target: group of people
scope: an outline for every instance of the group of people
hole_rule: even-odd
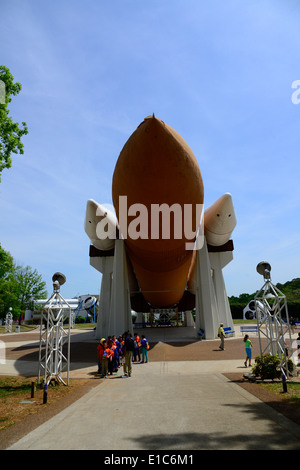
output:
[[[149,345],[148,341],[143,334],[140,339],[139,334],[135,333],[133,338],[129,332],[125,332],[122,336],[108,336],[107,340],[102,338],[97,348],[98,360],[98,374],[105,378],[114,373],[118,374],[120,368],[123,364],[123,378],[131,377],[132,373],[132,362],[141,363],[148,363],[148,355]],[[244,342],[246,357],[244,365],[251,367],[252,353],[252,343],[248,335],[244,335]],[[225,332],[223,328],[223,324],[220,324],[218,335],[221,341],[219,348],[224,351]],[[297,339],[299,350],[300,348],[300,332]],[[300,360],[300,354],[298,356]]]
[[[98,374],[100,374],[102,378],[106,378],[114,373],[118,374],[120,368],[123,364],[123,378],[131,377],[132,373],[132,362],[148,363],[148,355],[149,345],[148,341],[143,334],[140,339],[139,334],[135,333],[133,338],[129,332],[126,332],[117,338],[115,335],[110,336],[106,339],[102,338],[97,348],[98,364]]]

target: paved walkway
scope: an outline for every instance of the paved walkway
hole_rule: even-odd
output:
[[[12,446],[10,450],[72,450],[135,451],[139,450],[177,452],[218,449],[233,450],[300,450],[300,427],[284,417],[237,385],[226,379],[221,372],[236,372],[241,370],[241,359],[226,360],[219,357],[218,360],[168,361],[163,360],[144,364],[133,364],[133,376],[125,379],[118,375],[110,377],[60,413],[28,434]],[[94,364],[83,364],[73,373],[87,374],[95,370]],[[215,343],[211,343],[210,350],[216,348]],[[31,361],[23,361],[29,368]],[[78,341],[82,342],[82,337],[76,335]]]

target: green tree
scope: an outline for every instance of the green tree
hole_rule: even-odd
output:
[[[8,308],[11,307],[15,309],[17,307],[18,303],[15,293],[13,277],[14,266],[14,262],[13,258],[10,253],[6,251],[2,248],[0,243],[0,316],[4,317],[8,311]]]
[[[0,243],[0,317],[4,318],[11,306],[14,318],[16,318],[25,312],[26,308],[31,307],[33,300],[47,297],[46,284],[35,268],[34,270],[29,266],[24,267],[22,266],[16,265],[11,254],[3,249]]]
[[[0,182],[3,169],[11,167],[12,162],[11,157],[11,153],[17,153],[24,154],[24,147],[21,141],[22,136],[28,134],[28,129],[26,123],[22,122],[23,127],[19,127],[19,124],[14,122],[9,115],[8,105],[12,100],[11,96],[15,96],[20,93],[22,86],[19,82],[14,83],[14,78],[9,69],[4,66],[0,66],[0,82],[1,86],[0,93],[0,166]]]
[[[42,280],[42,276],[38,273],[36,269],[33,270],[30,266],[22,267],[24,266],[16,266],[14,272],[14,279],[16,282],[16,291],[19,302],[19,307],[22,312],[24,312],[26,308],[31,307],[34,299],[39,299],[47,297],[46,283]]]
[[[0,278],[1,280],[7,278],[8,274],[12,272],[14,264],[13,258],[10,253],[4,250],[0,243]]]

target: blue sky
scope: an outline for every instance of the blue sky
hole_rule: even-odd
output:
[[[299,150],[300,106],[292,103],[292,82],[300,79],[300,38],[299,27],[300,7],[297,1],[154,0],[147,2],[136,0],[55,0],[48,2],[33,0],[0,0],[1,64],[9,68],[15,79],[22,83],[22,91],[10,104],[10,114],[16,122],[26,121],[30,133],[23,138],[26,154],[13,156],[13,168],[3,171],[0,186],[0,242],[19,263],[37,269],[47,283],[48,293],[52,292],[51,274],[59,270],[68,277],[61,294],[67,298],[82,294],[99,293],[101,277],[89,264],[89,241],[83,229],[86,202],[90,197],[101,203],[111,203],[111,184],[115,163],[126,140],[146,116],[153,113],[178,131],[191,147],[198,161],[204,181],[206,208],[227,191],[232,194],[238,223],[233,235],[235,259],[224,270],[228,296],[254,292],[262,286],[264,280],[255,272],[258,262],[265,260],[272,265],[272,282],[284,282],[299,276],[300,254],[299,250],[300,232]]]

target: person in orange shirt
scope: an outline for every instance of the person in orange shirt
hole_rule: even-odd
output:
[[[117,371],[116,367],[117,349],[116,351],[117,347],[115,342],[112,338],[111,344],[109,346],[110,351],[111,349],[112,355],[108,364],[108,370],[110,375]]]
[[[140,363],[141,359],[140,354],[140,349],[141,345],[140,338],[136,332],[134,335],[134,347],[133,362],[137,362],[136,361],[138,355],[138,360]]]
[[[107,378],[108,372],[108,367],[109,361],[113,360],[112,359],[113,353],[111,349],[110,349],[105,341],[103,344],[103,350],[104,348],[102,359],[102,373],[101,377]]]

